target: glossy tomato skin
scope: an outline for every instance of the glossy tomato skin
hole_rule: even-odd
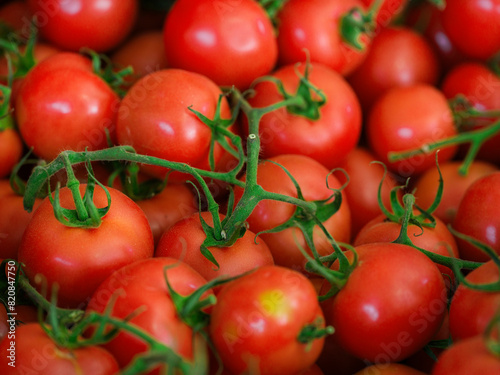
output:
[[[330,169],[338,166],[345,158],[349,151],[355,147],[359,140],[361,132],[361,110],[356,94],[341,75],[324,65],[312,62],[308,68],[302,63],[299,68],[294,64],[283,66],[273,73],[274,77],[281,80],[287,93],[296,93],[300,80],[299,74],[304,75],[307,68],[309,81],[325,95],[326,103],[320,109],[320,116],[318,120],[312,120],[305,117],[291,113],[285,108],[278,109],[263,116],[259,124],[262,158],[267,158],[283,154],[303,154],[316,160]],[[255,108],[269,106],[284,99],[273,82],[263,82],[255,85],[255,94],[248,99],[249,103]],[[249,125],[244,121],[245,129]]]
[[[25,230],[19,249],[18,261],[25,264],[24,272],[34,286],[36,274],[42,274],[50,289],[56,282],[58,286],[58,306],[83,308],[99,284],[114,271],[133,261],[152,257],[154,250],[153,237],[146,216],[136,203],[116,189],[108,188],[112,201],[109,211],[102,219],[100,226],[96,228],[74,228],[65,226],[56,219],[49,199],[45,198],[33,215]],[[60,192],[60,201],[62,207],[75,209],[73,199],[69,188],[62,188]],[[97,186],[94,193],[94,202],[98,208],[107,206],[107,200],[104,190]],[[85,185],[81,185],[80,190],[83,197]]]
[[[475,290],[470,288],[463,284],[460,284],[455,292],[450,304],[450,332],[454,342],[456,342],[476,336],[480,336],[484,333],[487,326],[494,317],[500,306],[500,292],[490,292]],[[497,282],[500,277],[498,267],[491,259],[465,276],[466,280],[473,284],[488,284]],[[468,324],[463,324],[465,320]]]
[[[417,155],[397,162],[389,162],[387,153],[406,151],[417,149],[429,144],[457,134],[455,127],[451,110],[444,95],[436,88],[430,85],[421,83],[405,87],[394,87],[381,96],[374,104],[367,118],[366,131],[368,143],[370,148],[380,160],[386,164],[391,171],[402,176],[416,176],[435,165],[436,160],[435,151]],[[456,146],[450,146],[440,150],[438,157],[440,163],[450,159],[456,154]]]
[[[119,145],[132,145],[138,153],[153,156],[171,161],[186,163],[194,167],[209,169],[209,152],[211,136],[210,128],[201,122],[198,118],[188,107],[200,112],[208,118],[213,120],[219,97],[222,93],[218,86],[210,79],[200,74],[178,69],[163,69],[146,75],[132,86],[127,93],[119,106],[116,132]],[[168,170],[163,167],[143,165],[144,172],[161,179],[165,178]],[[231,117],[229,106],[226,99],[222,99],[221,117],[227,119]],[[180,182],[190,178],[173,172],[169,177],[170,182]],[[221,146],[216,145],[214,152],[215,162],[219,161],[223,154]]]
[[[177,258],[190,265],[209,281],[217,277],[223,278],[238,276],[257,267],[275,264],[272,255],[267,245],[261,240],[254,242],[256,235],[249,230],[230,247],[212,247],[208,248],[220,266],[218,268],[201,253],[200,248],[206,237],[201,224],[200,217],[209,225],[213,227],[213,220],[211,214],[206,212],[195,213],[175,224],[163,234],[155,250],[155,256]],[[226,216],[220,215],[222,220]]]
[[[305,61],[308,56],[311,62],[317,62],[325,65],[345,76],[351,72],[362,62],[366,55],[366,50],[358,51],[343,41],[339,32],[339,25],[340,17],[356,6],[363,8],[362,0],[335,0],[331,1],[313,0],[290,0],[284,4],[277,16],[278,22],[278,64],[282,66]],[[308,51],[307,55],[304,50]]]
[[[116,93],[109,87],[105,81],[93,73],[90,60],[79,54],[70,52],[60,52],[46,59],[34,67],[24,79],[19,91],[15,105],[15,113],[20,132],[28,147],[33,147],[33,152],[40,157],[49,161],[55,158],[61,151],[68,150],[82,151],[86,149],[95,150],[107,147],[106,128],[114,136],[116,109],[119,99]]]
[[[280,266],[264,266],[224,285],[218,296],[218,301],[211,314],[210,335],[225,367],[233,373],[240,374],[248,371],[263,374],[294,374],[306,369],[315,362],[323,346],[323,338],[315,339],[308,344],[301,343],[296,339],[306,325],[315,324],[324,327],[322,314],[315,289],[307,278],[298,272]]]
[[[500,372],[500,359],[488,349],[483,336],[480,335],[455,343],[439,356],[435,366],[432,370],[431,375],[445,375],[449,374],[464,375],[472,375],[495,374]]]
[[[262,186],[265,190],[291,196],[298,197],[295,186],[283,170],[273,162],[281,164],[292,174],[301,188],[302,193],[306,201],[324,200],[332,196],[332,192],[326,185],[326,181],[329,171],[323,165],[305,155],[289,155],[276,156],[259,164],[257,171],[257,183]],[[304,270],[306,259],[297,246],[297,241],[303,249],[308,249],[302,234],[298,228],[289,228],[277,233],[263,233],[258,236],[269,246],[276,264],[297,270]],[[294,214],[295,206],[287,203],[270,200],[260,201],[248,218],[249,230],[255,233],[271,229],[286,222]],[[347,202],[344,198],[339,210],[327,220],[323,224],[335,240],[341,242],[349,242],[351,229],[350,218],[350,210]],[[330,254],[334,249],[319,228],[315,226],[313,238],[316,248],[320,255]],[[328,182],[330,188],[339,189],[341,186],[335,176],[329,175]],[[243,192],[241,188],[235,188],[235,197],[238,202]],[[241,178],[245,180],[245,175]]]
[[[80,0],[27,0],[28,4],[42,37],[51,43],[65,50],[77,52],[82,48],[86,47],[97,52],[106,52],[118,46],[128,35],[134,25],[138,10],[139,4],[137,0],[111,0],[104,3],[99,0],[84,1]]]
[[[474,238],[489,246],[498,254],[500,254],[500,240],[499,236],[500,226],[500,219],[497,214],[497,210],[500,200],[500,172],[497,171],[476,180],[466,191],[460,203],[454,220],[452,226],[454,230]],[[487,262],[490,258],[486,253],[464,240],[457,238],[457,244],[462,259]]]
[[[399,361],[410,356],[420,350],[433,337],[440,327],[445,315],[447,299],[446,287],[441,274],[434,263],[419,251],[409,246],[393,243],[374,243],[354,247],[359,257],[357,266],[349,276],[347,282],[337,294],[323,303],[323,309],[327,323],[335,327],[334,337],[344,349],[365,361],[377,364]],[[325,291],[330,286],[325,284]]]
[[[369,50],[365,59],[353,73],[349,75],[348,80],[357,94],[365,112],[367,113],[375,101],[384,93],[392,87],[409,86],[417,83],[436,84],[439,76],[439,63],[435,54],[430,45],[425,38],[407,26],[389,26],[382,29],[373,39]]]
[[[188,360],[193,360],[193,330],[180,319],[167,287],[165,276],[175,291],[183,296],[189,295],[206,284],[206,280],[197,272],[185,263],[173,258],[158,257],[139,261],[128,264],[110,275],[95,291],[87,307],[87,312],[94,311],[101,313],[112,305],[111,316],[121,319],[127,318],[139,309],[140,313],[130,319],[130,323],[140,328],[171,349],[178,355]],[[135,336],[125,332],[121,332],[103,346],[113,354],[122,368],[128,365],[135,355],[148,350],[146,343]],[[159,369],[155,369],[147,374],[159,374]],[[203,294],[203,298],[207,297],[211,292]],[[162,366],[163,371],[169,366]]]
[[[250,0],[242,0],[235,2],[231,0],[222,0],[217,2],[201,0],[181,0],[175,2],[167,15],[164,26],[164,36],[166,56],[171,67],[188,70],[202,74],[213,80],[217,85],[230,87],[234,85],[241,90],[247,89],[255,79],[269,73],[274,68],[277,57],[277,44],[276,39],[271,21],[264,10],[257,2]]]
[[[500,50],[500,0],[456,0],[448,2],[443,10],[442,17],[443,27],[449,36],[451,41],[470,59],[478,59],[484,61],[490,58]]]
[[[0,370],[2,374],[9,375],[27,374],[48,375],[60,374],[75,375],[109,375],[116,374],[119,370],[117,361],[107,350],[97,346],[92,346],[71,350],[59,347],[45,332],[38,321],[18,326],[16,330],[14,357],[15,361],[15,366],[8,365],[10,361],[6,354],[0,357]],[[12,340],[7,337],[0,342],[0,347],[3,353],[8,353]]]

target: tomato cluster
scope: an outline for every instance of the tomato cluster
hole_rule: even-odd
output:
[[[169,0],[12,0],[0,6],[0,259],[6,271],[0,279],[0,374],[249,374],[253,375],[360,374],[487,374],[500,372],[500,149],[500,0]]]

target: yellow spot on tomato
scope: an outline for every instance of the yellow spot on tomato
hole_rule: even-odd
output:
[[[265,315],[269,316],[278,317],[282,317],[287,315],[290,309],[289,302],[282,290],[269,290],[260,294],[258,300],[260,309]]]

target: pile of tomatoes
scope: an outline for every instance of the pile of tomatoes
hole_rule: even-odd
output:
[[[0,374],[248,374],[252,375],[361,374],[491,374],[500,372],[500,147],[500,0],[85,0],[12,0],[0,6],[0,258],[6,274],[0,278]]]

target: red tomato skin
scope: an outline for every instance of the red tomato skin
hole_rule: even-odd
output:
[[[308,344],[302,344],[296,338],[305,325],[321,322],[323,318],[315,289],[307,278],[298,272],[283,267],[273,266],[265,266],[224,285],[218,296],[218,301],[211,314],[210,335],[225,367],[233,373],[240,374],[246,370],[255,371],[261,375],[274,374],[294,374],[306,369],[315,362],[323,346],[324,338],[316,339]]]
[[[57,302],[59,306],[75,308],[85,306],[92,294],[99,284],[115,270],[133,261],[152,257],[154,250],[153,237],[146,216],[136,203],[116,189],[108,188],[112,201],[110,210],[102,219],[101,225],[97,228],[73,228],[65,226],[55,218],[52,205],[47,197],[38,206],[26,228],[20,244],[18,256],[19,262],[24,263],[26,275],[32,284],[41,287],[34,282],[37,274],[42,274],[51,289],[55,282],[59,285]],[[73,199],[69,188],[61,188],[60,193],[60,201],[62,207],[75,209]],[[96,187],[94,194],[94,202],[97,207],[104,207],[108,204],[103,188]],[[83,195],[85,185],[81,185],[80,190]]]
[[[8,128],[0,131],[0,179],[8,177],[11,173],[13,168],[20,160],[23,154],[23,142],[17,130],[13,128]]]
[[[345,76],[352,72],[365,58],[367,49],[359,51],[342,41],[339,31],[339,25],[340,17],[356,6],[364,8],[361,0],[335,0],[331,1],[313,0],[288,0],[283,6],[277,16],[278,22],[278,65],[282,66],[306,61],[306,57],[309,57],[311,62],[317,62],[325,65]],[[308,51],[307,56],[304,50]]]
[[[484,333],[487,326],[493,318],[500,307],[500,292],[487,292],[470,289],[465,284],[460,284],[454,294],[450,304],[450,332],[454,342],[456,342],[476,336],[480,336]],[[466,280],[474,284],[487,284],[496,282],[500,278],[498,267],[491,259],[476,269],[467,274]],[[463,323],[466,318],[467,324]]]
[[[431,375],[446,375],[450,374],[459,375],[472,375],[495,374],[500,373],[500,361],[498,357],[489,351],[482,336],[476,336],[458,342],[454,344],[445,351],[439,356],[435,366],[432,370]]]
[[[405,87],[394,87],[381,96],[374,104],[367,118],[366,131],[369,147],[379,159],[387,165],[390,170],[403,177],[416,176],[435,165],[435,151],[418,155],[397,162],[389,162],[387,153],[412,150],[457,134],[454,124],[452,113],[444,96],[438,89],[430,85],[421,83]],[[439,150],[438,159],[440,164],[452,158],[456,152],[456,146],[451,146]]]
[[[320,116],[319,120],[313,120],[291,113],[284,107],[263,116],[259,124],[262,158],[268,158],[283,154],[303,154],[316,160],[330,169],[338,166],[359,141],[361,133],[361,109],[356,94],[341,75],[324,65],[312,62],[309,67],[309,81],[316,87],[322,91],[326,98],[326,104],[320,108]],[[248,99],[253,108],[264,107],[278,102],[284,99],[277,89],[275,84],[270,82],[263,82],[255,85],[255,94]],[[301,64],[299,68],[294,64],[283,66],[274,72],[273,76],[283,82],[286,92],[295,93],[300,82],[297,70],[302,76],[305,71],[305,64]],[[243,124],[248,134],[248,125],[245,117]]]
[[[90,346],[73,350],[66,349],[58,347],[46,333],[38,322],[34,322],[17,326],[15,334],[15,366],[8,365],[10,361],[6,354],[0,357],[0,370],[2,374],[7,375],[35,374],[40,375],[66,374],[71,375],[109,375],[116,374],[119,370],[116,359],[106,350],[97,346]],[[2,353],[8,353],[12,340],[7,337],[0,342]]]
[[[382,29],[373,39],[366,57],[362,63],[347,79],[357,94],[364,111],[368,113],[374,102],[383,94],[392,87],[409,86],[419,83],[425,83],[431,85],[436,85],[439,74],[439,63],[434,52],[426,39],[415,31],[405,26],[389,26]]]
[[[500,0],[455,0],[447,3],[442,14],[442,19],[443,27],[449,36],[450,40],[470,59],[478,59],[484,61],[490,58],[500,50]]]
[[[409,0],[383,0],[378,12],[376,19],[377,28],[376,28],[375,32],[377,32],[391,23],[404,9],[406,7]],[[362,1],[366,8],[372,5],[376,0],[362,0]]]
[[[419,351],[435,334],[439,329],[445,316],[447,299],[446,287],[441,274],[434,263],[422,253],[409,246],[393,243],[374,243],[354,247],[359,256],[358,265],[350,274],[347,282],[335,296],[323,302],[323,309],[327,323],[335,327],[334,337],[343,348],[362,360],[377,364],[400,361]],[[325,284],[323,291],[330,286]]]
[[[20,32],[23,37],[27,38],[29,35],[28,31],[31,17],[31,13],[29,9],[28,4],[23,0],[13,0],[3,4],[0,8],[0,18],[6,25],[10,27],[16,32]]]
[[[255,243],[255,234],[248,231],[230,247],[209,247],[208,249],[220,265],[219,269],[200,252],[200,247],[206,237],[200,222],[200,215],[206,221],[208,225],[213,226],[213,220],[211,214],[207,212],[202,212],[191,215],[175,224],[163,234],[155,250],[155,256],[177,258],[190,265],[204,277],[208,280],[216,278],[234,277],[256,268],[268,265],[275,265],[271,252],[263,240],[259,240]],[[222,220],[226,216],[220,215]]]
[[[209,127],[201,122],[196,115],[189,110],[189,106],[213,120],[219,96],[222,92],[218,86],[208,78],[197,73],[176,69],[165,69],[147,74],[133,85],[122,100],[118,110],[117,126],[116,131],[119,145],[132,145],[138,153],[162,158],[170,161],[186,163],[194,167],[209,169],[209,163],[208,159],[211,135]],[[165,178],[169,169],[163,167],[144,165],[143,171],[157,178]],[[227,100],[222,100],[221,117],[225,119],[232,118]],[[174,172],[169,177],[169,181],[174,182],[186,181],[189,177]],[[222,150],[221,146],[216,146],[214,152],[216,163],[222,156]]]
[[[165,271],[172,288],[179,294],[187,296],[206,284],[206,280],[197,272],[189,266],[178,259],[162,257],[157,257],[130,263],[114,272],[96,289],[87,307],[87,312],[94,311],[102,314],[109,304],[113,303],[111,315],[117,318],[124,319],[139,309],[143,313],[135,315],[129,322],[139,327],[173,350],[179,355],[191,361],[193,357],[193,330],[179,318],[174,304],[170,296],[165,279]],[[125,332],[121,332],[103,346],[115,356],[121,368],[127,366],[135,355],[149,349],[146,343],[135,336]],[[159,374],[159,370],[155,369],[147,374]],[[206,297],[212,292],[208,291],[202,298]]]
[[[395,363],[389,363],[387,364],[377,364],[368,366],[364,369],[357,372],[353,375],[372,375],[376,374],[377,375],[425,375],[425,373],[403,364]]]
[[[90,60],[75,53],[61,52],[50,57],[36,65],[24,79],[19,91],[15,106],[16,119],[23,139],[28,147],[33,147],[33,152],[40,157],[49,161],[54,159],[61,151],[68,150],[80,151],[101,149],[107,147],[106,128],[114,136],[116,109],[119,99],[116,93],[99,77],[90,70]],[[43,122],[39,119],[43,115]]]
[[[140,3],[136,0],[112,0],[104,3],[99,0],[84,1],[80,0],[27,0],[29,8],[32,13],[41,35],[46,40],[64,50],[78,52],[82,48],[86,47],[97,52],[106,52],[116,47],[128,36],[134,25]]]
[[[329,172],[325,167],[313,159],[302,155],[281,155],[268,159],[284,166],[295,178],[301,188],[304,198],[309,201],[327,199],[333,192],[326,187],[326,179]],[[258,235],[269,247],[273,256],[275,264],[294,269],[305,271],[306,259],[297,246],[297,242],[310,253],[300,230],[296,228],[289,228],[277,233],[265,233]],[[287,203],[270,200],[260,201],[248,218],[249,230],[256,233],[273,228],[286,222],[294,214],[295,206]],[[291,180],[280,167],[273,163],[264,161],[259,166],[257,172],[257,181],[265,190],[297,197],[296,189]],[[334,239],[339,242],[349,242],[351,230],[350,217],[350,209],[344,197],[340,209],[323,223]],[[330,254],[333,250],[332,246],[318,227],[315,227],[313,236],[317,251],[321,255]],[[329,175],[328,182],[330,188],[338,189],[342,187],[334,175]],[[242,188],[235,188],[235,198],[237,203],[241,197]],[[241,180],[246,180],[244,175]]]
[[[38,312],[36,307],[32,305],[15,305],[15,320],[19,324],[24,324],[32,322],[38,322]],[[9,315],[6,309],[3,304],[0,308],[0,342],[7,336],[9,332],[11,327],[9,319],[13,315]]]
[[[200,0],[181,0],[175,2],[167,15],[164,26],[164,37],[166,56],[170,66],[174,68],[184,69],[202,74],[213,80],[217,85],[230,87],[234,85],[241,90],[247,89],[255,79],[272,71],[276,63],[278,51],[276,39],[271,21],[264,10],[257,2],[250,0],[242,0],[235,2],[231,0],[223,0],[216,2]]]
[[[498,254],[500,254],[500,240],[499,236],[500,226],[500,218],[497,213],[500,200],[500,173],[498,171],[487,175],[475,181],[466,191],[460,203],[454,220],[452,225],[453,229],[463,234],[470,236],[489,246]],[[490,257],[485,253],[471,244],[457,237],[457,243],[460,255],[462,259],[484,262],[490,260]]]

